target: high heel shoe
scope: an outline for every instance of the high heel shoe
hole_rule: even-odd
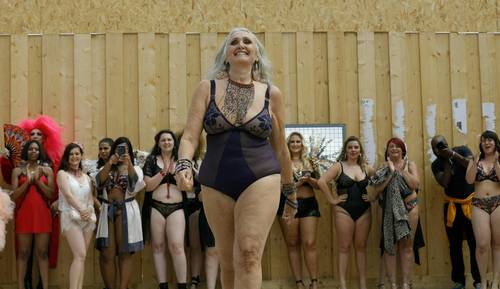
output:
[[[295,281],[297,289],[298,288],[305,288],[305,282],[304,284],[303,280],[299,279],[301,280],[297,280]],[[299,287],[300,286],[302,287]]]
[[[311,279],[309,287],[309,289],[313,289],[314,287],[313,283],[314,284],[315,282],[317,286],[318,280],[317,278],[312,278],[314,279]]]

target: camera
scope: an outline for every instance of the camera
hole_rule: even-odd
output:
[[[121,156],[125,154],[126,152],[126,146],[125,144],[121,144],[116,147],[116,153],[119,155],[117,156]]]
[[[440,150],[443,150],[447,148],[448,147],[445,143],[444,141],[440,141],[436,143],[436,147]]]

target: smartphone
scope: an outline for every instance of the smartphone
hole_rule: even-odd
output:
[[[116,153],[119,155],[117,156],[121,156],[125,154],[126,150],[126,146],[125,144],[121,144],[116,147]]]
[[[311,171],[304,170],[303,172],[302,170],[302,177],[306,177],[311,176]]]

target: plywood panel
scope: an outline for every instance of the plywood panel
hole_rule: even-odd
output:
[[[11,38],[10,52],[11,62],[10,74],[11,78],[10,83],[10,92],[13,97],[10,98],[11,122],[13,123],[17,123],[24,119],[28,116],[28,49],[29,51],[28,43],[28,39],[27,35],[12,35]]]
[[[139,140],[139,147],[143,150],[149,150],[151,144],[158,129],[156,121],[156,90],[157,84],[155,76],[156,68],[156,56],[155,37],[153,33],[140,33],[138,36],[138,64],[139,108],[139,121],[138,125],[140,129]]]
[[[125,121],[124,114],[124,108],[123,75],[124,72],[123,67],[123,34],[119,33],[108,33],[106,36],[106,45],[105,47],[106,55],[105,59],[106,63],[105,67],[106,75],[105,79],[106,97],[106,105],[107,109],[106,122],[107,136],[111,137],[114,139],[125,134],[124,125]]]
[[[170,129],[175,130],[179,130],[184,128],[187,115],[187,102],[186,77],[185,79],[186,71],[186,35],[182,33],[173,33],[169,35],[169,85],[169,97],[170,117]]]

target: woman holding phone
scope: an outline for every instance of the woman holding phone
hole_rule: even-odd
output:
[[[96,183],[99,189],[102,189],[102,196],[98,199],[102,204],[96,236],[96,246],[103,256],[104,266],[103,278],[107,289],[115,289],[115,277],[116,273],[115,256],[119,259],[120,276],[119,289],[126,289],[133,269],[131,254],[144,249],[140,211],[135,195],[145,187],[142,171],[139,166],[134,166],[134,158],[132,146],[128,138],[124,137],[118,137],[112,146],[109,159],[96,176]]]

